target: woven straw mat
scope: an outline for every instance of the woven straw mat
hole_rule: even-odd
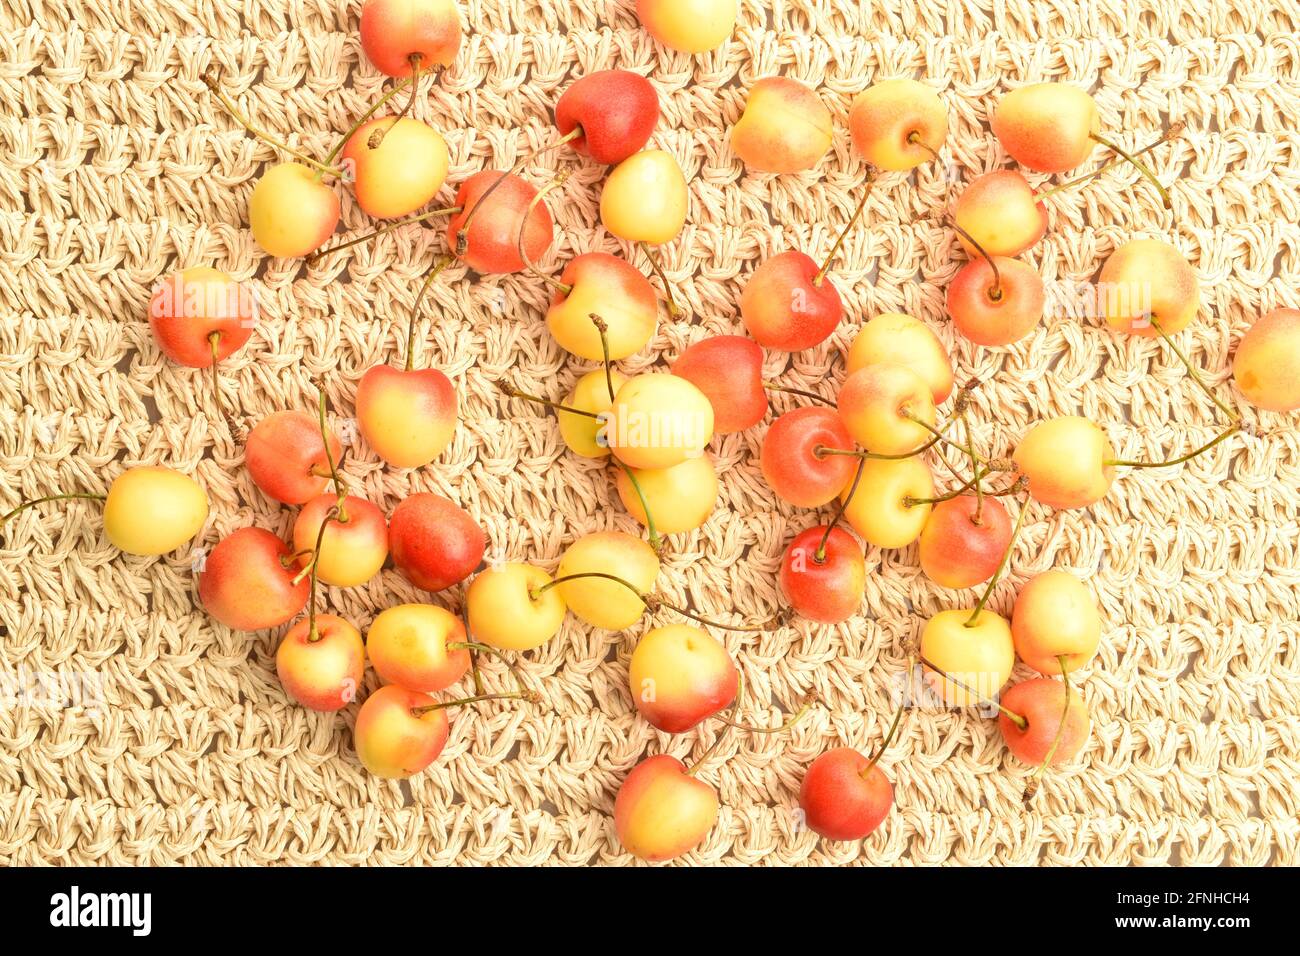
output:
[[[1204,305],[1180,343],[1228,397],[1231,349],[1260,313],[1300,302],[1300,10],[1294,2],[898,2],[742,2],[737,32],[717,52],[691,57],[662,49],[638,25],[631,0],[470,0],[460,5],[468,33],[456,62],[413,108],[447,137],[453,165],[442,199],[475,170],[504,167],[555,136],[550,110],[573,78],[614,66],[649,74],[664,110],[652,142],[677,157],[691,185],[689,223],[662,256],[689,318],[668,322],[624,371],[658,368],[702,335],[739,332],[740,284],[761,260],[790,246],[823,256],[859,198],[866,167],[851,151],[846,123],[851,98],[878,77],[917,76],[936,86],[950,109],[945,163],[882,177],[835,270],[847,317],[829,342],[801,354],[768,353],[765,375],[831,396],[856,327],[876,313],[899,310],[925,319],[950,348],[958,380],[981,379],[971,407],[979,442],[1004,455],[1033,421],[1083,413],[1106,425],[1121,457],[1167,457],[1207,441],[1223,420],[1160,341],[1112,335],[1097,318],[1058,308],[1014,348],[977,349],[951,332],[943,292],[964,259],[940,216],[960,182],[1009,162],[986,126],[990,108],[1008,87],[1050,78],[1093,89],[1107,130],[1138,147],[1181,118],[1188,133],[1149,154],[1159,178],[1174,185],[1174,216],[1128,167],[1051,201],[1051,231],[1027,256],[1052,286],[1089,281],[1115,246],[1139,235],[1169,238],[1199,271]],[[288,534],[293,515],[258,492],[213,410],[208,373],[168,363],[150,338],[146,303],[160,277],[204,263],[256,284],[263,317],[249,344],[224,365],[223,400],[244,428],[275,409],[311,409],[322,377],[337,418],[348,418],[361,372],[402,355],[405,322],[422,274],[445,246],[441,230],[410,226],[315,266],[263,257],[247,230],[247,197],[261,169],[279,157],[224,116],[200,79],[213,65],[252,120],[318,157],[385,87],[358,47],[359,2],[1,0],[0,93],[3,99],[0,505],[58,490],[101,491],[127,465],[163,462],[199,478],[213,506],[196,548],[250,523]],[[891,718],[890,691],[927,616],[977,599],[930,584],[911,549],[869,552],[862,614],[837,627],[799,622],[767,634],[722,634],[748,685],[747,721],[772,725],[810,691],[822,702],[787,738],[732,734],[703,774],[721,794],[719,822],[686,863],[1053,864],[1261,864],[1297,862],[1299,439],[1292,420],[1247,412],[1264,437],[1235,437],[1185,467],[1123,473],[1108,498],[1081,513],[1032,508],[994,607],[1005,613],[1025,578],[1053,566],[1084,576],[1104,611],[1104,646],[1082,681],[1094,720],[1089,744],[1068,769],[1049,773],[1031,811],[1020,808],[1028,768],[1007,754],[993,721],[966,710],[909,712],[884,761],[897,801],[884,826],[862,844],[823,842],[797,824],[802,769],[829,746],[874,747]],[[367,776],[351,749],[356,707],[323,716],[288,703],[273,673],[278,633],[232,633],[197,609],[190,547],[160,559],[124,557],[107,543],[94,501],[26,513],[0,543],[4,672],[91,672],[102,678],[103,708],[0,708],[0,862],[12,864],[627,864],[610,819],[618,782],[647,753],[700,754],[715,729],[662,736],[635,714],[626,684],[627,659],[648,621],[623,634],[592,629],[570,615],[558,637],[522,660],[544,703],[497,702],[455,712],[447,749],[429,770],[401,784]],[[639,530],[618,502],[607,465],[568,454],[547,414],[496,392],[499,377],[559,399],[588,366],[567,356],[544,330],[548,288],[534,276],[474,277],[458,266],[442,274],[426,307],[419,359],[445,369],[459,387],[461,422],[452,446],[429,468],[387,469],[357,436],[346,459],[347,482],[386,509],[417,489],[456,499],[485,526],[491,555],[553,567],[569,541],[597,529]],[[775,502],[756,466],[765,425],[713,441],[723,500],[702,530],[672,538],[660,585],[669,598],[734,621],[767,619],[779,605],[775,569],[791,535],[825,517]],[[778,177],[747,173],[726,140],[753,81],[777,73],[816,87],[837,118],[834,149],[812,172]],[[634,254],[599,226],[600,168],[557,149],[525,170],[534,184],[573,173],[547,200],[558,224],[546,271],[589,249]],[[428,597],[388,569],[364,588],[324,590],[324,606],[365,629],[379,609]],[[345,196],[342,232],[367,230],[368,218]],[[500,666],[486,663],[489,685],[508,686]],[[775,412],[803,401],[777,394]]]

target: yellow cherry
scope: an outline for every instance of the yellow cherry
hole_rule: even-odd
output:
[[[582,376],[564,403],[569,407],[600,415],[609,411],[613,401],[610,395],[609,386],[611,379],[616,394],[629,377],[611,369],[608,380],[604,369],[596,369]],[[560,410],[557,414],[561,435],[567,446],[578,455],[590,458],[604,457],[610,455],[610,449],[599,439],[604,425],[603,420]]]
[[[847,370],[849,375],[870,364],[892,364],[907,367],[921,377],[930,386],[935,406],[940,405],[951,393],[954,380],[950,359],[945,348],[933,331],[923,322],[902,313],[883,313],[869,320],[857,334],[846,356]]]
[[[632,468],[663,469],[700,456],[713,436],[713,408],[707,397],[688,380],[668,373],[645,373],[630,379],[619,388],[603,432],[607,444],[620,461]]]
[[[466,596],[470,634],[473,639],[503,650],[526,650],[537,647],[549,640],[560,630],[566,610],[566,604],[558,586],[552,586],[552,578],[541,569],[523,563],[508,563],[479,573],[467,589]]]
[[[896,460],[869,459],[863,460],[861,477],[851,499],[847,497],[853,485],[851,479],[839,497],[848,501],[844,514],[845,519],[867,542],[881,548],[903,548],[917,540],[923,529],[932,507],[929,503],[908,504],[910,500],[932,498],[936,494],[931,471],[920,456]]]
[[[123,472],[111,485],[104,504],[103,520],[106,534],[115,547],[128,554],[154,556],[169,553],[189,541],[200,531],[208,514],[209,504],[206,493],[193,479],[169,468],[153,466],[139,466]]]
[[[323,245],[335,231],[340,213],[340,205],[336,193],[319,179],[315,171],[300,163],[282,163],[267,170],[255,185],[249,199],[249,222],[254,239],[268,255],[280,257],[297,257],[306,255]]]
[[[717,48],[730,36],[734,28],[737,14],[737,0],[636,0],[637,14],[641,23],[654,38],[669,48],[685,53],[703,53]]]
[[[688,198],[686,181],[678,164],[671,154],[661,150],[643,150],[619,164],[608,176],[601,195],[600,208],[602,222],[610,232],[622,239],[656,245],[671,241],[679,234],[686,221]]]
[[[665,469],[631,469],[636,482],[645,498],[657,532],[667,534],[687,532],[703,525],[716,505],[718,494],[718,481],[714,465],[707,454]],[[633,482],[623,470],[619,469],[616,474],[617,491],[628,513],[643,526],[648,526],[646,513]]]
[[[643,594],[651,592],[660,568],[659,560],[651,546],[641,538],[620,531],[604,531],[586,535],[571,544],[559,563],[555,577],[563,582],[557,585],[570,611],[589,624],[611,630],[623,630],[640,619],[645,609],[645,603],[623,584],[601,577],[580,577],[570,581],[562,581],[566,577],[596,572],[615,576],[630,584]]]
[[[988,610],[980,610],[974,624],[969,624],[972,610],[947,610],[937,614],[926,623],[921,636],[921,655],[954,680],[949,680],[926,668],[926,678],[948,706],[968,706],[995,699],[1009,678],[1015,662],[1015,651],[1010,625],[1004,618]]]

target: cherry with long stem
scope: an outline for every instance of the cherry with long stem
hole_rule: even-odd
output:
[[[389,223],[370,232],[327,248],[317,250],[304,257],[309,264],[328,254],[352,247],[410,224],[421,222],[437,216],[453,216],[462,211],[462,206],[449,206],[436,208],[415,216]]]
[[[1063,711],[1055,736],[1041,764],[1027,782],[1022,797],[1023,805],[1029,806],[1041,783],[1041,778],[1050,764],[1063,739],[1069,714],[1071,690],[1070,686],[1067,655],[1058,655],[1065,690]]]
[[[868,166],[863,194],[849,222],[840,233],[827,256],[812,279],[812,284],[819,289],[848,235],[853,229],[862,215],[869,199],[876,179],[876,171],[874,167]]]
[[[1030,725],[1025,717],[1010,710],[995,699],[986,697],[933,663],[923,656],[919,658],[922,665],[984,704],[991,704],[1010,719],[1022,732]]]
[[[607,388],[611,402],[615,399],[616,395],[612,377],[612,367],[608,339],[608,326],[601,316],[592,312],[589,317],[597,331],[601,345],[604,370]]]
[[[993,285],[986,291],[991,302],[999,302],[1002,298],[1001,275],[995,260],[971,234],[949,217],[949,223],[954,230],[973,247],[988,264],[993,274]]]
[[[294,157],[317,171],[318,175],[328,175],[338,178],[343,178],[343,170],[319,161],[275,138],[268,133],[252,125],[221,89],[218,77],[210,73],[203,75],[202,80],[232,118],[247,131],[259,139]]]
[[[617,465],[622,469],[638,499],[646,519],[647,537],[650,545],[656,554],[662,554],[665,547],[665,542],[658,532],[646,495],[634,471],[622,461],[616,461]]]
[[[1047,189],[1035,195],[1035,200],[1039,202],[1057,193],[1089,181],[1121,162],[1126,161],[1121,157],[1116,156],[1110,159],[1093,171]],[[1150,152],[1160,145],[1181,135],[1187,125],[1182,121],[1176,121],[1158,139],[1134,154],[1134,156],[1141,156]]]
[[[470,226],[478,211],[494,191],[508,178],[519,173],[526,165],[538,156],[555,149],[582,136],[582,129],[579,125],[555,142],[528,153],[506,172],[499,177],[482,193],[466,215],[456,234],[455,253],[457,257],[463,256],[468,248],[468,235]]]
[[[1236,433],[1243,430],[1243,425],[1237,422],[1209,442],[1194,450],[1174,459],[1157,462],[1115,459],[1108,459],[1103,463],[1107,466],[1123,466],[1137,468],[1155,468],[1172,466],[1184,463],[1215,447]]]
[[[771,735],[785,733],[798,723],[818,701],[816,694],[808,694],[803,700],[798,710],[789,716],[777,726],[771,727],[761,727],[744,723],[730,719],[720,714],[715,715],[714,719],[734,729],[762,735]],[[739,697],[741,679],[738,673],[738,689],[737,696]]]
[[[529,597],[534,601],[538,600],[543,593],[561,584],[577,580],[593,578],[612,581],[627,589],[641,601],[651,615],[661,608],[666,608],[705,625],[720,629],[741,632],[759,632],[769,629],[773,622],[756,625],[735,625],[718,622],[703,617],[687,609],[669,602],[660,595],[652,592],[643,592],[632,583],[618,576],[606,572],[590,571],[564,575],[536,588],[529,588]]]
[[[1129,153],[1121,147],[1096,133],[1091,133],[1089,138],[1116,153],[1131,164],[1146,178],[1154,185],[1161,197],[1163,203],[1166,208],[1172,208],[1170,197],[1166,188],[1159,180],[1151,169],[1134,154]]]
[[[515,663],[512,661],[497,648],[467,639],[466,641],[449,642],[446,646],[448,650],[465,649],[469,651],[472,659],[475,654],[484,653],[494,657],[504,665],[513,677],[518,691],[536,695],[528,689],[521,673]],[[480,685],[476,685],[476,694],[485,693]]]
[[[1160,337],[1170,348],[1186,369],[1193,380],[1219,409],[1229,416],[1230,421],[1239,422],[1241,417],[1238,411],[1230,407],[1217,396],[1210,385],[1205,381],[1200,372],[1193,364],[1188,357],[1178,345],[1170,334],[1165,331],[1155,316],[1149,315],[1147,319]]]
[[[422,300],[432,283],[442,271],[454,261],[453,257],[446,254],[437,260],[426,275],[418,292],[409,317],[404,370],[410,372],[414,366],[414,356],[419,310]]]
[[[872,769],[890,746],[901,723],[901,719],[909,702],[907,693],[903,693],[896,708],[890,725],[880,745],[867,764],[860,773],[861,779],[867,779]],[[908,665],[909,680],[915,664],[914,660],[909,660]]]
[[[411,77],[405,77],[396,83],[363,113],[339,139],[326,158],[325,163],[332,163],[346,146],[347,143],[360,127],[366,123],[372,115],[376,112],[411,81]]]
[[[346,496],[346,489],[342,481],[331,447],[327,418],[327,399],[325,390],[322,383],[318,388],[318,422],[328,465],[330,478],[334,486],[337,502],[338,520],[342,523],[346,523],[348,519],[344,507],[344,500]]]
[[[976,627],[980,613],[985,607],[992,594],[994,589],[1008,566],[1027,510],[1027,505],[1023,502],[1018,510],[1017,516],[1008,544],[998,566],[986,587],[971,615],[964,623],[963,627],[970,628]]]
[[[415,104],[421,71],[422,54],[414,53],[407,58],[412,68],[410,94],[405,106],[394,118],[392,122],[381,128],[374,130],[367,141],[367,147],[372,150],[379,148],[387,134],[406,117]]]
[[[543,398],[539,396],[516,389],[503,381],[496,381],[496,387],[509,397],[521,399],[550,408],[558,412],[563,412],[599,420],[602,414],[570,406]]]

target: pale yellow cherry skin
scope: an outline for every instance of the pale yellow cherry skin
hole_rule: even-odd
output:
[[[666,469],[632,469],[654,520],[657,532],[664,534],[684,533],[701,527],[715,508],[719,493],[719,485],[715,468],[711,458],[705,454]],[[616,473],[616,485],[619,496],[629,514],[641,525],[648,527],[646,513],[636,489],[621,467]]]
[[[628,380],[618,391],[602,433],[613,454],[622,462],[632,468],[663,469],[700,456],[713,436],[713,408],[706,396],[692,383],[683,378],[666,373],[644,373]]]
[[[921,655],[955,680],[944,678],[925,668],[926,679],[947,706],[970,706],[994,699],[1010,677],[1015,661],[1015,649],[1010,625],[1004,618],[989,610],[981,610],[973,626],[967,626],[973,609],[943,611],[932,617],[923,628],[921,638]]]
[[[1067,673],[1085,667],[1097,653],[1101,637],[1101,620],[1094,595],[1079,579],[1064,571],[1053,569],[1030,578],[1017,596],[1012,615],[1012,632],[1017,653],[1024,662],[1046,676],[1056,676],[1062,672],[1062,656]]]
[[[544,570],[523,563],[506,563],[479,573],[473,580],[466,593],[470,634],[478,641],[503,650],[526,651],[546,643],[560,630],[566,611],[566,604],[558,586],[541,590],[553,580]]]
[[[637,14],[642,26],[658,41],[671,49],[687,53],[704,53],[719,47],[733,32],[737,15],[737,0],[636,0]]]
[[[857,489],[849,499],[852,480],[845,487],[839,498],[848,501],[844,514],[845,519],[868,543],[881,548],[904,548],[919,538],[932,508],[930,503],[908,504],[909,499],[924,499],[936,496],[931,470],[920,456],[895,460],[868,459],[863,462]]]
[[[432,368],[404,370],[388,365],[376,365],[367,370],[358,384],[355,403],[358,424],[367,441],[379,456],[392,466],[400,468],[418,468],[430,463],[442,454],[454,437],[458,418],[458,402],[455,387],[443,372]]]
[[[644,539],[619,531],[603,531],[585,535],[571,544],[561,559],[556,572],[557,580],[572,575],[595,572],[613,575],[632,585],[640,594],[652,592],[660,567],[660,562],[652,547]],[[557,587],[562,593],[569,610],[589,624],[610,630],[622,630],[635,624],[645,611],[646,603],[623,584],[600,577],[587,577],[561,583]]]
[[[103,521],[106,534],[115,547],[129,555],[156,556],[173,551],[194,538],[202,528],[208,514],[209,504],[205,491],[191,478],[175,470],[158,466],[139,466],[123,472],[111,485],[104,504]]]
[[[634,154],[614,168],[608,176],[601,195],[600,208],[602,222],[612,234],[628,241],[657,245],[667,243],[677,237],[686,221],[688,202],[687,184],[680,167],[672,155],[664,151],[651,149]]]
[[[901,313],[882,313],[869,320],[859,331],[846,355],[847,370],[850,374],[870,364],[892,364],[907,367],[920,376],[931,388],[935,406],[941,405],[951,393],[954,381],[950,357],[936,334],[922,321]]]
[[[282,163],[267,170],[255,185],[249,200],[249,223],[254,240],[269,255],[288,258],[305,256],[321,246],[334,234],[340,215],[340,202],[334,190],[319,180],[315,171],[300,163]]]
[[[1100,121],[1097,106],[1091,95],[1079,88],[1063,83],[1050,82],[1026,85],[1010,92],[998,104],[991,121],[992,130],[1012,157],[1026,167],[1043,173],[1062,173],[1075,169],[1089,157],[1098,143],[1092,137],[1100,132]]]
[[[578,381],[564,403],[569,407],[602,415],[608,412],[613,402],[608,389],[611,379],[616,396],[619,388],[628,381],[628,377],[611,369],[608,381],[604,369],[597,369],[583,375]],[[600,440],[600,435],[604,426],[604,420],[564,411],[557,411],[557,417],[562,438],[567,446],[576,454],[590,458],[598,458],[610,455],[610,448]]]
[[[1090,420],[1077,416],[1064,416],[1039,422],[1030,429],[1014,452],[1013,460],[1019,473],[1028,479],[1028,494],[1038,501],[1058,509],[1084,508],[1100,500],[1107,494],[1114,479],[1113,450],[1105,432]]]
[[[732,148],[748,168],[762,172],[789,173],[810,169],[825,155],[832,143],[833,127],[831,114],[814,91],[798,81],[784,77],[768,77],[758,81],[750,90],[745,109],[731,133]]]

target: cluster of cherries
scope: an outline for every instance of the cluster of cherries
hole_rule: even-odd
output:
[[[671,154],[646,147],[659,119],[658,95],[644,76],[613,69],[579,78],[556,102],[557,139],[506,170],[483,170],[460,183],[453,205],[423,212],[445,183],[449,153],[438,131],[409,115],[422,79],[453,62],[462,36],[453,0],[366,0],[361,17],[361,43],[372,64],[397,81],[321,161],[257,131],[212,76],[207,86],[239,123],[294,158],[266,170],[249,197],[252,236],[267,254],[313,260],[408,224],[445,216],[448,251],[431,265],[409,319],[404,366],[377,365],[360,376],[355,417],[369,448],[394,468],[423,468],[442,454],[457,428],[457,393],[444,373],[415,365],[419,306],[433,278],[457,260],[478,274],[532,272],[555,289],[545,324],[563,349],[596,364],[561,402],[500,382],[505,398],[553,408],[564,443],[578,456],[610,459],[618,494],[647,537],[606,530],[573,541],[553,574],[526,562],[483,566],[486,535],[468,512],[437,494],[412,494],[389,513],[349,492],[339,469],[345,447],[330,422],[323,389],[316,409],[279,411],[256,423],[244,441],[248,474],[267,497],[297,508],[291,544],[255,526],[231,532],[204,558],[198,598],[216,621],[244,631],[291,625],[277,650],[277,672],[287,694],[306,708],[335,712],[355,699],[368,657],[383,685],[363,701],[353,731],[358,758],[371,773],[393,779],[421,772],[437,758],[448,737],[448,708],[493,699],[537,700],[511,657],[553,639],[569,611],[595,627],[619,630],[666,611],[695,622],[657,625],[640,639],[629,663],[628,688],[639,712],[657,730],[680,734],[705,722],[766,734],[791,726],[811,700],[775,729],[738,722],[743,693],[738,670],[725,646],[702,627],[759,631],[781,623],[713,621],[655,591],[665,536],[701,527],[718,502],[718,478],[706,449],[714,435],[751,429],[769,414],[769,391],[792,393],[812,402],[777,416],[761,443],[761,471],[775,495],[800,508],[835,506],[833,519],[798,533],[783,555],[778,577],[789,608],[813,622],[840,623],[858,613],[867,577],[862,541],[882,549],[917,545],[922,571],[941,587],[986,587],[976,605],[942,611],[926,622],[911,661],[944,705],[994,705],[1009,751],[1035,768],[1025,790],[1029,799],[1047,767],[1071,760],[1089,736],[1089,711],[1070,678],[1097,654],[1102,625],[1094,597],[1077,578],[1055,569],[1029,579],[1016,597],[1010,622],[985,606],[1008,564],[1029,501],[1012,518],[1004,502],[1022,495],[1055,509],[1086,508],[1107,494],[1117,468],[1181,464],[1250,426],[1199,374],[1172,337],[1196,317],[1200,295],[1194,271],[1173,246],[1157,240],[1130,241],[1113,252],[1099,275],[1099,308],[1116,332],[1163,338],[1230,422],[1212,442],[1166,462],[1118,459],[1100,426],[1079,416],[1036,423],[1006,459],[979,450],[966,417],[973,383],[957,387],[945,347],[924,322],[896,313],[866,321],[847,353],[847,374],[834,400],[763,380],[764,349],[793,352],[821,344],[845,317],[830,269],[880,177],[937,160],[947,134],[947,108],[929,87],[909,79],[877,82],[854,100],[849,131],[868,172],[857,210],[822,262],[796,250],[769,258],[750,275],[739,301],[747,336],[709,336],[690,345],[664,371],[625,376],[613,364],[644,349],[658,329],[660,302],[649,278],[625,259],[595,251],[575,256],[556,279],[534,266],[554,237],[545,197],[564,177],[537,189],[520,173],[539,152],[565,146],[611,169],[601,190],[600,216],[607,231],[640,249],[661,281],[669,316],[679,311],[652,249],[677,237],[689,208],[686,180]],[[1018,258],[1046,233],[1045,198],[1103,172],[1110,165],[1042,192],[1009,168],[979,176],[962,190],[948,223],[971,258],[948,287],[947,308],[957,331],[977,345],[1008,346],[1041,321],[1047,299],[1039,273]],[[626,850],[646,860],[666,860],[694,849],[715,825],[719,799],[697,773],[725,737],[689,767],[662,753],[632,769],[616,796],[615,827]],[[155,291],[149,317],[158,346],[175,363],[212,370],[218,411],[217,365],[251,338],[256,304],[230,276],[202,266],[174,274]],[[1139,155],[1125,152],[1103,137],[1093,98],[1061,83],[1016,89],[998,104],[991,127],[1008,153],[1028,170],[1060,174],[1078,168],[1100,144],[1132,163],[1169,199]],[[208,497],[192,479],[164,467],[131,467],[106,494],[53,494],[18,505],[0,523],[39,502],[102,497],[107,537],[128,554],[162,555],[193,539],[207,519]],[[754,84],[730,142],[749,169],[779,174],[811,169],[832,146],[832,115],[811,88],[777,76]],[[808,826],[830,840],[862,840],[893,806],[892,786],[877,762],[911,702],[906,693],[874,758],[846,746],[826,752],[809,766],[798,798]],[[1281,412],[1300,408],[1300,311],[1281,308],[1259,320],[1238,347],[1233,369],[1240,392],[1257,407]],[[413,586],[433,593],[466,584],[460,616],[432,603],[401,604],[377,614],[366,633],[317,607],[317,584],[352,588],[371,580],[389,561]],[[724,43],[735,23],[735,0],[637,0],[642,24],[667,47],[698,53]],[[384,227],[326,248],[338,225],[340,184]],[[515,687],[490,693],[479,670],[480,655],[498,658]],[[934,455],[960,484],[941,494],[925,454]],[[1043,676],[1003,689],[1018,657]],[[475,692],[461,699],[434,698],[470,674]],[[410,99],[396,115],[375,116],[404,87]]]

